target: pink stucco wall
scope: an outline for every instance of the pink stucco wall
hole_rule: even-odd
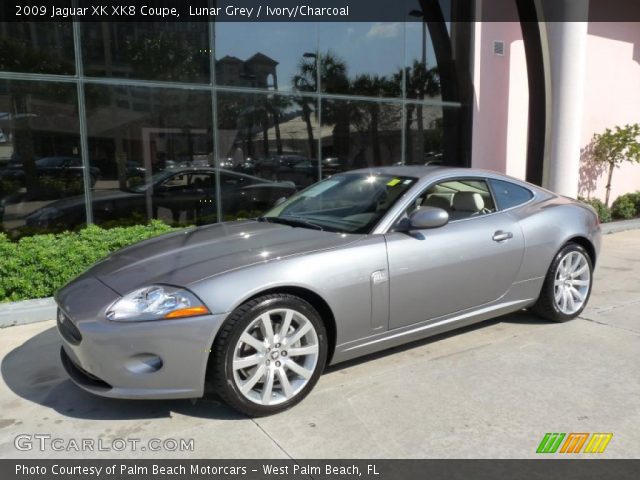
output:
[[[476,168],[484,168],[506,173],[515,177],[525,179],[528,118],[528,90],[526,60],[520,25],[516,22],[483,22],[475,24],[474,79],[474,119],[472,149],[472,166]],[[515,8],[514,4],[507,0],[499,0],[497,5],[493,2],[483,2],[483,8]],[[504,56],[495,55],[493,49],[494,41],[504,41]]]
[[[472,166],[500,171],[524,179],[526,162],[528,95],[526,63],[520,24],[513,22],[482,22],[475,25],[474,80],[474,125],[472,147]],[[584,115],[581,130],[582,147],[579,194],[604,199],[606,179],[603,173],[595,172],[589,161],[589,145],[594,134],[615,126],[630,123],[640,123],[640,22],[616,23],[600,23],[590,22],[588,30],[586,83],[584,98]],[[611,201],[621,194],[640,189],[640,164],[626,164],[614,173]],[[515,8],[511,0],[497,0],[490,2],[481,2],[481,8]],[[493,55],[493,40],[505,41],[505,53],[504,57]]]
[[[596,175],[590,165],[588,148],[594,133],[602,132],[606,128],[633,123],[640,123],[640,22],[616,23],[601,23],[591,22],[588,31],[587,64],[582,141],[583,146],[580,188],[581,195],[604,199],[606,179],[604,174]],[[640,190],[640,164],[626,164],[614,172],[612,184],[611,201],[623,193]]]

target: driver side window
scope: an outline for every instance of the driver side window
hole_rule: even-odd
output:
[[[419,195],[416,200],[408,210],[406,215],[410,215],[418,209],[424,207],[434,207],[444,209],[449,215],[450,221],[454,221],[487,214],[497,211],[493,199],[486,181],[475,179],[457,179],[444,181],[431,186]]]

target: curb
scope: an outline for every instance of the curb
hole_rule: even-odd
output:
[[[636,218],[636,219],[617,221],[605,223],[601,224],[602,234],[606,235],[607,234],[615,233],[629,230],[634,229],[640,229],[640,218]]]
[[[13,326],[46,321],[55,319],[57,308],[52,296],[47,298],[29,300],[7,303],[0,303],[0,329]]]

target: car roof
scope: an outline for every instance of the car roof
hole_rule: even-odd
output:
[[[528,188],[540,188],[523,181],[492,170],[457,167],[412,165],[399,165],[395,166],[375,167],[365,168],[344,172],[344,174],[355,173],[380,174],[399,176],[407,176],[422,179],[449,177],[480,177],[500,179],[518,184],[527,185]]]

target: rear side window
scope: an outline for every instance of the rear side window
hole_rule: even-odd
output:
[[[520,186],[509,182],[493,179],[489,179],[489,182],[493,191],[496,202],[499,209],[503,210],[517,206],[525,203],[533,197],[533,193],[529,190]]]

